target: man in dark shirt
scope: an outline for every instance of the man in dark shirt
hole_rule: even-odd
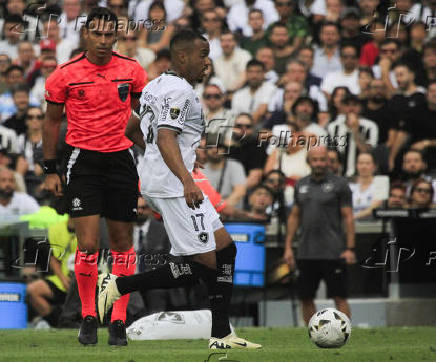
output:
[[[308,162],[312,170],[311,174],[299,180],[296,185],[294,194],[295,202],[288,220],[288,228],[285,246],[284,259],[292,269],[295,265],[295,260],[292,248],[292,243],[298,227],[300,227],[297,261],[299,272],[297,286],[303,309],[303,315],[306,325],[315,311],[314,298],[321,278],[325,280],[328,288],[328,295],[334,299],[337,309],[350,316],[350,310],[347,300],[347,275],[346,264],[352,264],[356,262],[354,251],[355,243],[354,223],[353,219],[351,191],[345,178],[330,174],[327,170],[327,149],[323,147],[315,147],[308,152]],[[342,225],[343,220],[346,227],[346,239],[343,234]]]
[[[398,85],[398,91],[393,96],[389,102],[390,113],[392,114],[394,121],[393,127],[396,131],[395,141],[392,146],[389,157],[389,167],[391,171],[394,167],[395,161],[397,155],[404,145],[407,139],[407,130],[411,128],[410,124],[412,115],[421,107],[426,103],[425,90],[422,88],[416,86],[415,81],[414,71],[411,66],[405,63],[399,63],[393,68]]]
[[[18,136],[26,132],[26,128],[25,119],[27,109],[29,105],[29,88],[25,85],[19,84],[12,89],[12,96],[17,110],[18,111],[5,121],[4,126],[11,129],[15,131]]]

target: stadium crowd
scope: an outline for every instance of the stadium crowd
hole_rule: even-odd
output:
[[[61,64],[86,50],[80,32],[89,10],[97,5],[106,6],[119,16],[119,33],[115,51],[137,60],[152,80],[172,66],[168,46],[172,35],[182,28],[193,28],[206,36],[210,43],[210,64],[207,77],[195,87],[204,107],[207,130],[203,146],[197,157],[205,164],[202,171],[225,205],[220,210],[225,217],[268,221],[278,215],[285,221],[293,203],[294,186],[299,179],[311,173],[306,157],[310,147],[324,145],[329,149],[328,165],[331,172],[348,178],[352,192],[354,219],[371,219],[373,209],[385,205],[392,208],[430,208],[435,206],[436,166],[436,0],[388,0],[137,0],[82,0],[46,1],[39,6],[23,0],[1,0],[0,6],[0,220],[36,212],[39,206],[50,204],[50,196],[43,189],[42,127],[45,109],[45,79]],[[136,243],[144,224],[142,220],[135,233]],[[60,132],[64,140],[67,129],[66,119]],[[64,151],[62,143],[58,152],[60,160]],[[383,192],[385,188],[386,200],[378,199]],[[134,148],[135,156],[141,157],[140,151]]]

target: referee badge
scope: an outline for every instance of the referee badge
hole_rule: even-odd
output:
[[[170,109],[170,115],[171,119],[175,120],[176,119],[179,117],[180,113],[180,109],[176,107],[174,107]]]
[[[127,97],[128,97],[129,89],[129,85],[128,83],[118,84],[118,92],[120,99],[122,102],[126,101]]]

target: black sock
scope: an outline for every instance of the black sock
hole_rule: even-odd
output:
[[[217,265],[216,278],[215,293],[210,298],[212,313],[212,337],[221,338],[231,334],[229,319],[229,310],[232,296],[233,286],[233,277],[235,264],[236,250],[236,245],[232,242],[230,245],[216,253],[216,261]]]
[[[205,273],[204,269],[208,269],[214,272],[215,271],[195,262],[175,258],[175,259],[162,266],[151,271],[145,272],[124,277],[119,277],[116,281],[119,292],[123,295],[128,294],[134,291],[140,291],[144,292],[153,289],[162,289],[177,288],[182,286],[195,284],[195,282]]]

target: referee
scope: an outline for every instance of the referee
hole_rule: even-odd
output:
[[[87,51],[59,66],[46,81],[46,94],[47,108],[43,133],[44,168],[46,175],[45,188],[60,197],[64,192],[57,168],[56,148],[63,111],[65,107],[68,124],[66,139],[68,149],[62,173],[65,178],[65,197],[69,213],[73,219],[78,241],[78,248],[75,261],[75,271],[82,307],[83,319],[79,334],[79,342],[85,345],[97,343],[97,323],[95,305],[95,292],[98,275],[97,264],[99,244],[99,218],[105,216],[109,233],[112,258],[112,273],[118,275],[132,275],[136,267],[136,257],[132,244],[132,221],[136,218],[138,193],[138,175],[129,149],[133,143],[125,137],[125,128],[132,111],[138,107],[141,93],[148,76],[136,61],[111,51],[117,39],[118,20],[115,14],[106,8],[96,7],[90,13],[85,24],[84,35]],[[109,345],[126,345],[125,321],[128,299],[127,295],[114,304],[109,332]]]
[[[295,268],[295,261],[292,249],[292,242],[299,226],[301,231],[298,246],[297,264],[299,272],[297,283],[298,294],[302,304],[304,322],[308,323],[312,315],[316,312],[315,308],[314,299],[320,280],[324,279],[327,285],[329,297],[333,298],[337,309],[350,316],[350,309],[347,300],[347,271],[346,264],[352,264],[356,262],[354,250],[355,242],[354,223],[353,219],[351,191],[345,178],[333,175],[327,171],[327,149],[323,147],[314,147],[308,153],[308,162],[312,171],[310,175],[299,180],[296,185],[294,194],[295,200],[293,208],[288,219],[284,258],[291,268]],[[343,234],[342,226],[344,222],[346,230],[346,239]]]

